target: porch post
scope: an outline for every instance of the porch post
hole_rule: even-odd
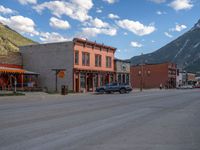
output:
[[[24,74],[21,74],[21,88],[23,91],[24,85]]]
[[[87,93],[87,71],[85,74],[85,90]]]
[[[101,79],[100,80],[100,76],[101,78],[100,73],[98,73],[98,88],[100,85],[100,81]]]

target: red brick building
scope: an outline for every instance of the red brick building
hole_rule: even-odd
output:
[[[176,86],[176,79],[177,65],[172,63],[163,63],[161,64],[148,64],[133,66],[131,66],[131,84],[133,88],[154,88],[158,88],[161,86],[164,88],[175,88]]]

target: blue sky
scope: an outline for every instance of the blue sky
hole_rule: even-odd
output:
[[[130,58],[134,56],[147,53],[152,52],[163,46],[169,42],[175,39],[182,34],[190,29],[200,18],[200,0],[0,0],[0,22],[6,24],[19,32],[25,36],[41,43],[63,41],[72,39],[75,37],[87,38],[87,39],[115,47],[117,48],[116,57],[124,59]]]

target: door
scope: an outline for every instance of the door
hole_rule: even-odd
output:
[[[80,79],[76,78],[76,92],[79,92],[79,80]]]

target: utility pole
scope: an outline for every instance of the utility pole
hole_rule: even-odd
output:
[[[140,90],[142,93],[143,89],[143,69],[144,71],[143,64],[143,53],[141,53],[142,58],[141,56],[142,61],[140,66],[141,70],[141,74],[140,83]]]

